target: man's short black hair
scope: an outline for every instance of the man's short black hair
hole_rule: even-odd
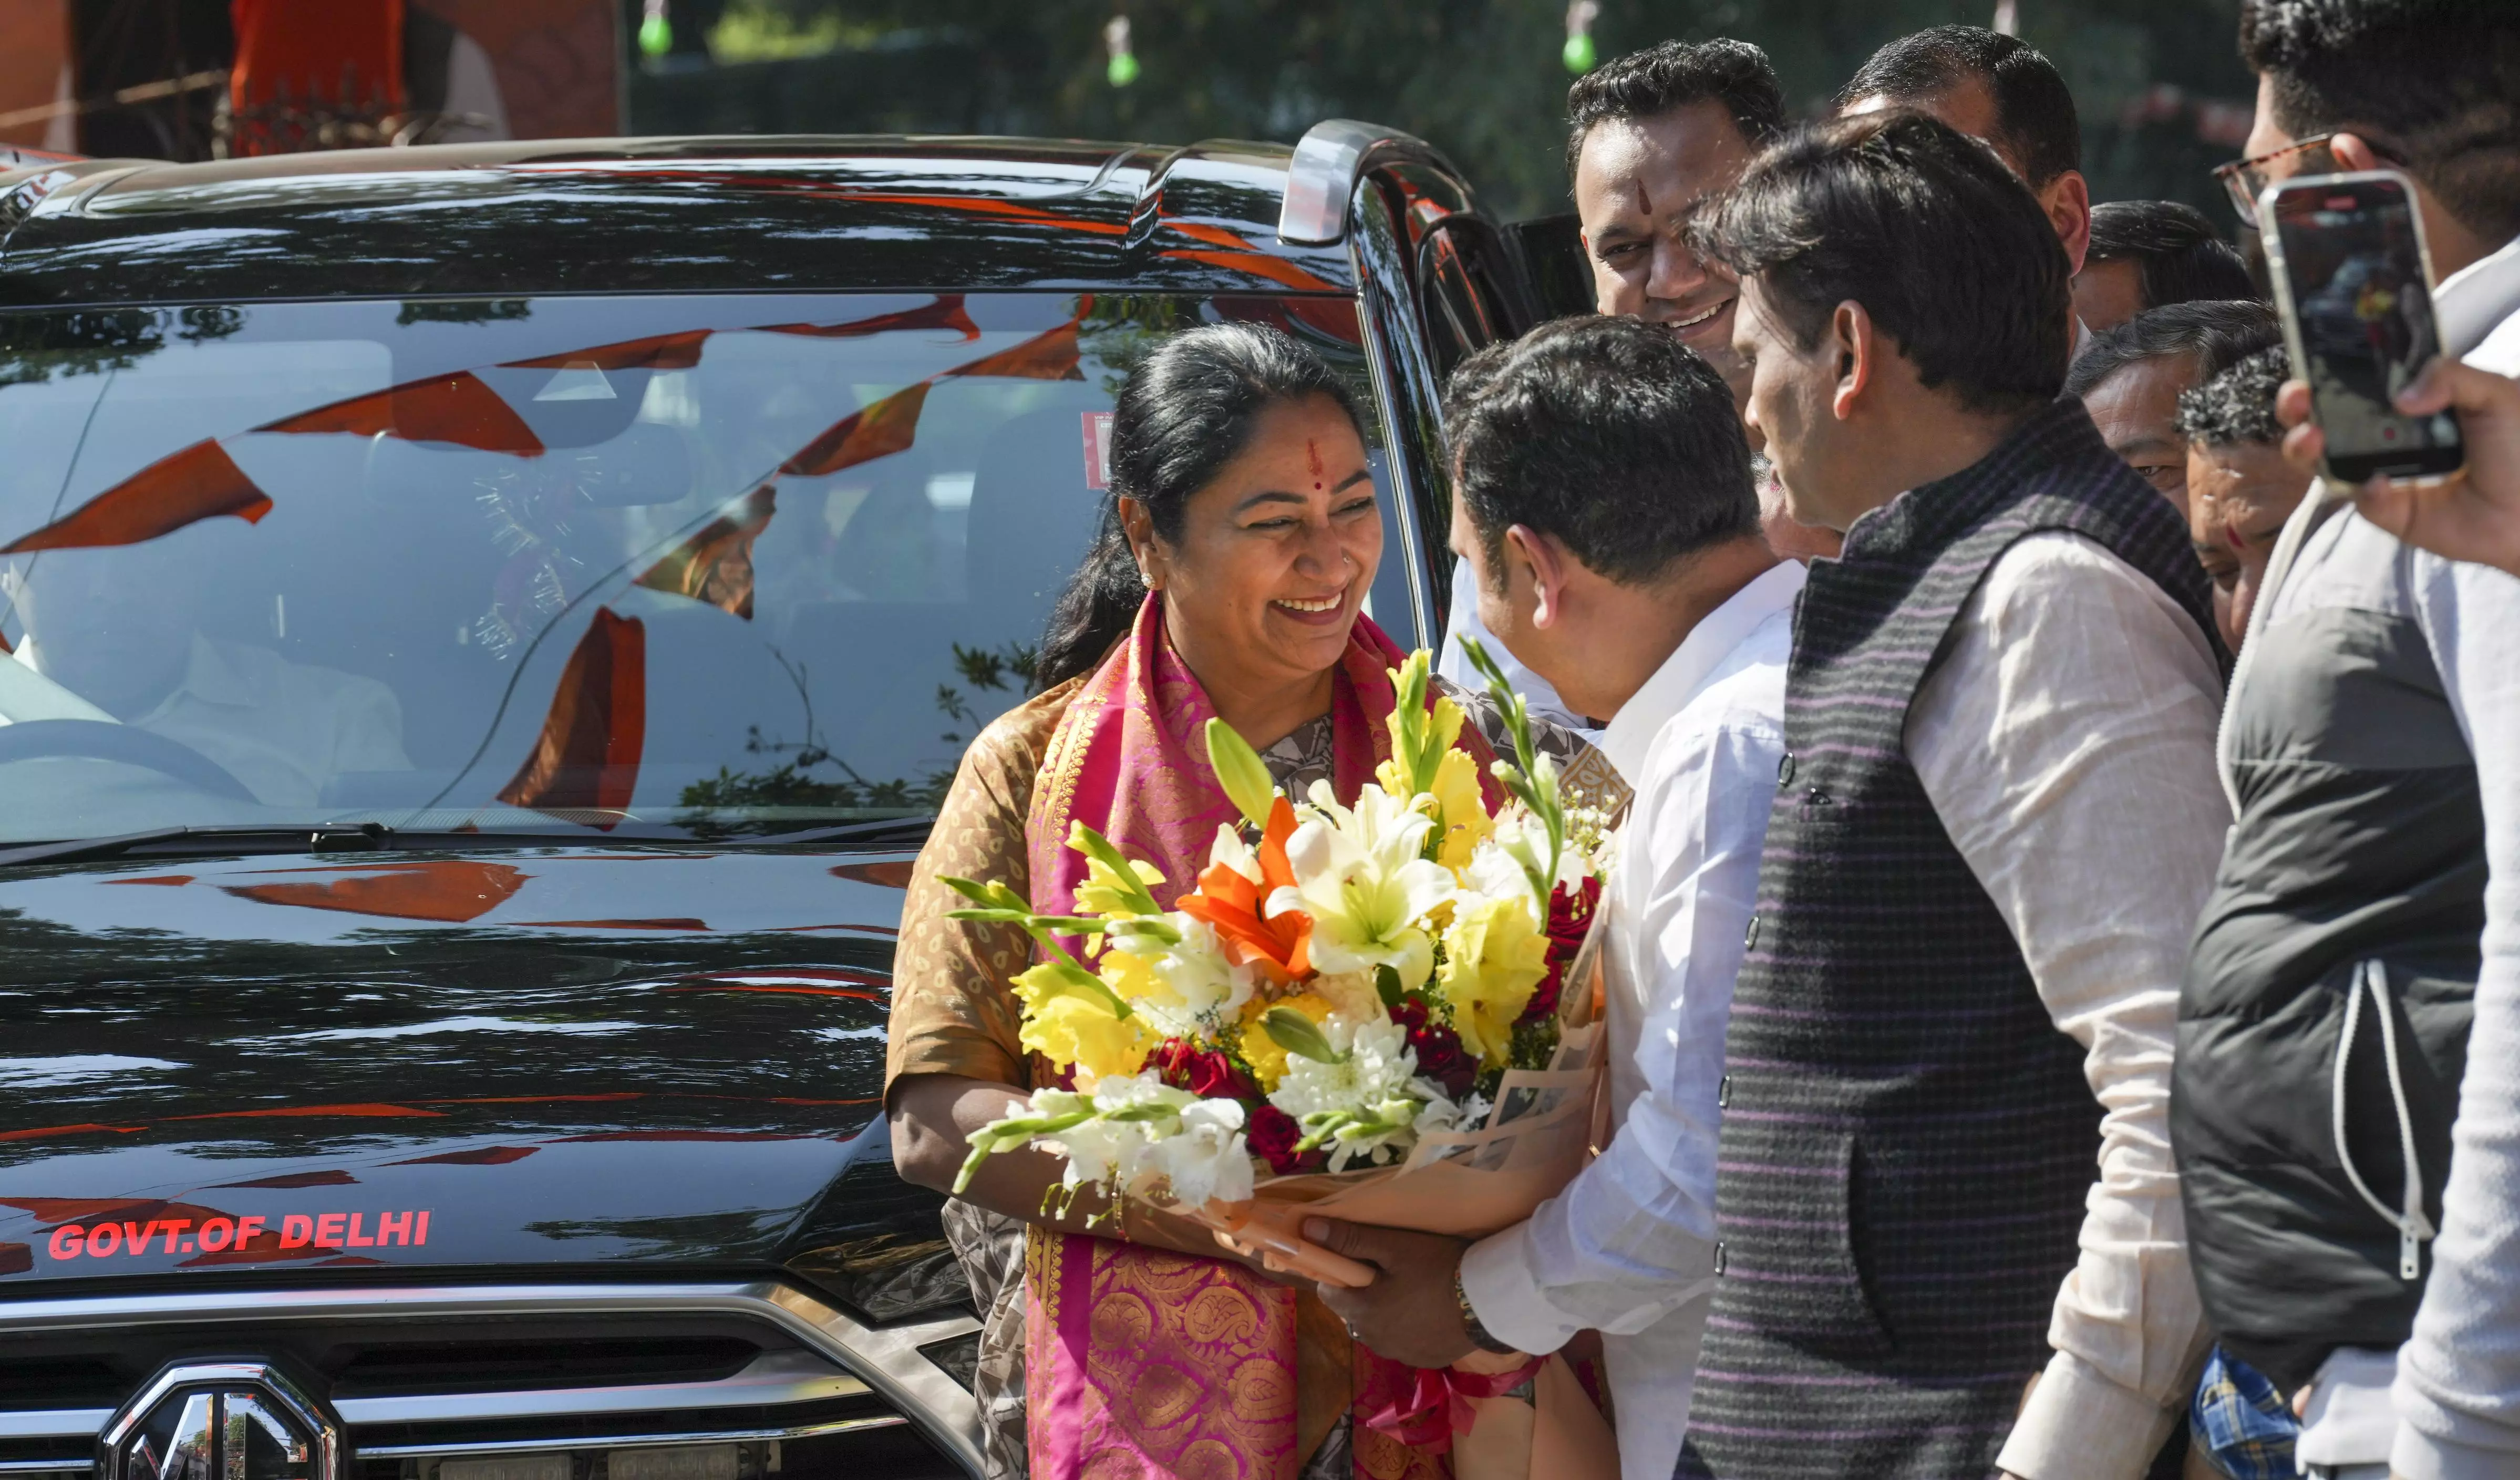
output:
[[[2175,428],[2193,445],[2212,447],[2245,442],[2274,444],[2282,437],[2282,428],[2275,416],[2276,392],[2290,374],[2288,352],[2279,346],[2249,355],[2181,394]]]
[[[1833,119],[1800,128],[1754,160],[1733,190],[1690,228],[1692,245],[1744,278],[1758,277],[1761,296],[1806,350],[1817,344],[1837,303],[1858,301],[1931,389],[1948,383],[1968,410],[1997,413],[2046,404],[2060,391],[2070,350],[2070,270],[2067,257],[2037,199],[1990,147],[1922,112],[1894,110]]]
[[[2239,32],[2242,60],[2269,79],[2273,121],[2296,138],[2343,128],[2368,132],[2379,149],[2397,156],[2457,220],[2495,246],[2520,235],[2520,6],[2509,0],[2243,0]]]
[[[1484,349],[1458,367],[1447,388],[1446,416],[1455,488],[1487,553],[1489,569],[1501,569],[1505,532],[1516,523],[1556,538],[1589,569],[1621,583],[1650,582],[1701,548],[1757,534],[1759,516],[1748,447],[1730,389],[1719,373],[1670,333],[1635,318],[1586,315],[1551,321],[1512,342]]]
[[[1699,42],[1667,41],[1615,59],[1577,79],[1569,88],[1566,161],[1570,181],[1576,172],[1583,144],[1593,128],[1603,121],[1653,119],[1691,104],[1711,99],[1722,104],[1746,142],[1755,149],[1775,137],[1785,126],[1782,97],[1777,74],[1765,52],[1755,45],[1726,37]]]
[[[2092,207],[2086,265],[2126,259],[2135,262],[2143,309],[2195,300],[2227,300],[2258,295],[2239,252],[2217,233],[2210,219],[2192,206],[2170,201],[2108,202]]]
[[[2275,312],[2261,300],[2246,299],[2184,301],[2147,310],[2122,324],[2094,335],[2068,371],[2065,392],[2083,398],[2123,368],[2145,361],[2176,356],[2193,356],[2200,382],[2248,356],[2282,344],[2281,328]]]
[[[2050,60],[2018,38],[1973,25],[1948,23],[1901,37],[1881,47],[1837,93],[1832,103],[1837,109],[1876,96],[1893,106],[1924,106],[1971,78],[1983,84],[1995,108],[1998,148],[2024,170],[2032,189],[2043,189],[2062,173],[2081,169],[2081,141],[2078,115],[2070,90]]]

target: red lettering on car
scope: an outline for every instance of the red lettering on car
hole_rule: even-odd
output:
[[[126,1252],[134,1256],[145,1254],[149,1243],[161,1226],[159,1222],[154,1220],[146,1223],[125,1222],[120,1225],[126,1245]]]
[[[315,1241],[321,1246],[338,1248],[341,1245],[343,1225],[346,1215],[341,1213],[317,1214],[314,1231]]]
[[[97,1225],[87,1237],[87,1252],[92,1257],[106,1257],[119,1250],[122,1239],[122,1231],[119,1226],[111,1223]]]
[[[204,1222],[198,1236],[198,1247],[204,1252],[215,1252],[225,1249],[235,1238],[236,1224],[233,1220],[223,1217],[216,1217]]]
[[[82,1225],[65,1224],[53,1230],[48,1246],[50,1257],[56,1260],[66,1260],[81,1257],[85,1252],[85,1231]]]
[[[314,1220],[303,1215],[286,1215],[283,1221],[281,1247],[287,1249],[303,1247],[313,1241],[315,1227]]]
[[[415,1234],[412,1240],[414,1244],[425,1246],[428,1240],[429,1214],[428,1210],[420,1210],[417,1215],[417,1222]]]
[[[247,1215],[239,1218],[237,1224],[236,1242],[240,1245],[245,1244],[264,1229],[267,1220],[258,1215]]]
[[[375,1245],[378,1240],[363,1235],[361,1230],[364,1213],[352,1212],[348,1217],[347,1236],[343,1241],[345,1247],[370,1247]]]
[[[392,1243],[407,1245],[411,1242],[413,1214],[409,1212],[380,1214],[380,1223],[375,1242],[381,1246]]]

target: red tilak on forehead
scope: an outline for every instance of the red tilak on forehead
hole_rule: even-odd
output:
[[[1308,439],[1307,445],[1308,467],[1317,479],[1316,485],[1317,489],[1322,486],[1320,480],[1324,474],[1324,463],[1316,442]]]

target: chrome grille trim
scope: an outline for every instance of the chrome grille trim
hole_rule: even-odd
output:
[[[0,1439],[71,1438],[91,1443],[112,1417],[112,1409],[86,1409],[0,1411]]]
[[[33,1459],[0,1460],[0,1475],[11,1474],[58,1473],[93,1470],[93,1460],[85,1457],[57,1460]],[[102,1429],[103,1419],[97,1426]]]
[[[725,1378],[699,1381],[627,1382],[600,1386],[336,1399],[333,1404],[344,1422],[352,1425],[589,1415],[757,1405],[785,1405],[865,1395],[872,1391],[866,1383],[810,1355],[788,1352],[763,1353],[742,1370]]]
[[[360,1447],[356,1452],[357,1458],[416,1457],[463,1457],[500,1454],[548,1453],[573,1449],[606,1450],[646,1447],[681,1447],[757,1441],[788,1440],[905,1425],[910,1420],[898,1414],[886,1414],[784,1427],[730,1431],[440,1444],[413,1444]]]
[[[984,1474],[979,1451],[980,1413],[974,1398],[918,1348],[978,1329],[968,1315],[883,1328],[869,1327],[817,1297],[775,1279],[719,1282],[503,1284],[214,1290],[0,1301],[0,1335],[207,1323],[239,1321],[305,1323],[361,1319],[449,1320],[530,1317],[565,1319],[610,1315],[732,1314],[767,1321],[846,1368],[974,1479]],[[101,1413],[81,1437],[92,1437],[111,1414]]]

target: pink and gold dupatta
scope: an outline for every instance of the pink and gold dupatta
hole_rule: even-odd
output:
[[[1235,1263],[1035,1228],[1029,1228],[1026,1258],[1028,1443],[1033,1480],[1290,1480],[1342,1411],[1378,1411],[1413,1373],[1353,1344],[1328,1309]],[[1162,870],[1161,900],[1190,891],[1220,826],[1238,816],[1205,758],[1204,724],[1216,711],[1165,637],[1159,599],[1150,596],[1129,636],[1080,689],[1057,728],[1044,760],[1026,828],[1033,908],[1044,914],[1069,914],[1086,865],[1064,842],[1074,820],[1099,828],[1126,854]],[[1333,681],[1333,789],[1349,803],[1391,750],[1385,720],[1396,702],[1390,673],[1406,656],[1370,619],[1359,616]],[[1381,1480],[1443,1480],[1447,1461],[1367,1426],[1361,1415],[1351,1427],[1355,1474]],[[1473,731],[1464,734],[1483,763],[1489,758]]]

